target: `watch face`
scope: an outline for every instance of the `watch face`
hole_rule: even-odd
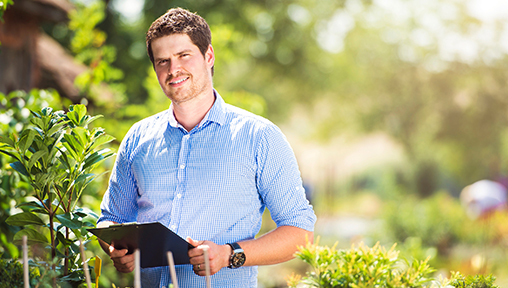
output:
[[[236,253],[232,256],[231,261],[231,266],[236,267],[234,268],[241,267],[245,262],[246,258],[244,253],[242,252],[238,253]]]

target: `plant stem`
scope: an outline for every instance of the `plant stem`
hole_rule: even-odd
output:
[[[65,250],[64,268],[64,276],[67,276],[68,274],[69,258],[68,260],[69,254],[69,248],[66,243]],[[69,229],[70,228],[66,227],[66,240],[69,240]]]
[[[54,216],[55,214],[53,210],[52,203],[52,199],[50,191],[49,186],[45,186],[45,191],[48,196],[48,204],[49,208],[48,213],[50,223],[50,227],[51,249],[51,259],[53,264],[52,265],[52,270],[56,272],[56,265],[54,261],[56,257],[56,245],[54,230]],[[56,287],[56,277],[57,276],[53,277],[53,286]]]

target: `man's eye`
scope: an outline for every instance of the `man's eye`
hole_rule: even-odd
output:
[[[167,60],[160,60],[159,63],[159,65],[163,65],[163,64],[167,63]]]

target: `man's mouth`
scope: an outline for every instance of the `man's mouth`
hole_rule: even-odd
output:
[[[181,83],[187,80],[188,79],[190,78],[188,77],[184,77],[186,78],[183,78],[179,80],[169,82],[170,85],[176,85]]]

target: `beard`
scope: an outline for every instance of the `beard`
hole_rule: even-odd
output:
[[[180,73],[177,75],[169,75],[165,81],[165,86],[167,87],[165,93],[170,100],[176,104],[186,102],[195,98],[204,93],[207,89],[210,84],[205,74],[200,77],[195,78],[192,74],[188,73]],[[187,78],[183,86],[179,87],[172,87],[171,82],[178,77]]]

